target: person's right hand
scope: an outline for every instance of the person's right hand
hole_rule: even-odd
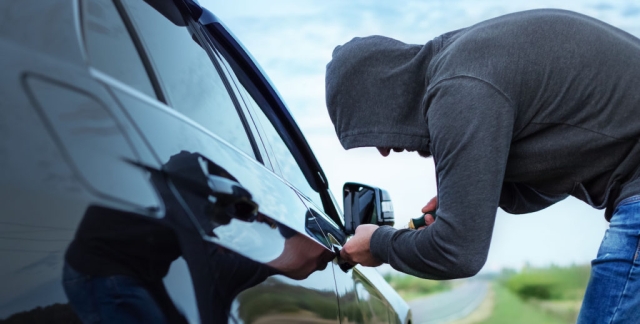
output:
[[[370,245],[372,235],[379,227],[378,225],[370,224],[362,224],[357,227],[355,231],[355,235],[345,244],[340,252],[341,259],[342,258],[353,265],[360,264],[364,266],[373,267],[383,264],[373,256],[371,252]]]
[[[422,209],[422,213],[430,212],[434,212],[437,208],[438,203],[438,199],[437,196],[431,199]],[[426,215],[425,216],[425,222],[427,226],[431,225],[435,220],[432,215],[428,214]],[[419,229],[424,228],[424,226],[419,228]]]

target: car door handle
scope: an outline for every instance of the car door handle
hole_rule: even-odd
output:
[[[205,215],[220,225],[228,224],[232,217],[247,222],[254,221],[258,214],[259,206],[252,198],[251,193],[246,189],[227,171],[201,154],[183,151],[174,155],[162,166],[161,170],[131,160],[127,161],[151,172],[161,173],[172,182],[181,194],[191,194],[206,200]]]

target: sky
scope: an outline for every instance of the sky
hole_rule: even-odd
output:
[[[545,0],[530,1],[474,0],[397,0],[393,1],[339,0],[312,1],[306,0],[255,1],[243,0],[200,0],[201,4],[216,14],[252,54],[277,88],[310,145],[329,180],[330,188],[339,202],[344,182],[359,182],[386,189],[392,197],[395,212],[397,228],[405,228],[409,219],[420,215],[420,209],[436,194],[435,173],[432,159],[421,158],[415,153],[393,153],[388,157],[382,158],[375,148],[361,148],[345,151],[339,143],[326,109],[324,86],[325,67],[330,60],[333,49],[357,36],[382,35],[398,39],[406,43],[422,44],[446,32],[469,26],[484,20],[513,12],[539,8],[556,8],[576,11],[604,21],[639,37],[640,33],[640,4],[633,1]],[[576,199],[570,198],[539,212],[525,215],[510,215],[498,210],[489,256],[483,272],[496,271],[506,267],[519,269],[526,264],[536,266],[582,264],[590,262],[595,257],[608,223],[604,220],[603,211],[596,210]]]

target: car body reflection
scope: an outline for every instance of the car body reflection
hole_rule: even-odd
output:
[[[139,280],[152,297],[146,302],[159,304],[169,322],[181,322],[185,320],[171,302],[161,280],[167,274],[170,264],[182,254],[196,285],[195,292],[199,301],[212,303],[200,308],[200,317],[206,322],[223,322],[227,320],[232,302],[241,292],[264,281],[270,276],[279,275],[298,280],[304,279],[317,270],[324,270],[334,257],[333,250],[311,238],[319,235],[315,218],[306,213],[302,217],[311,223],[309,233],[300,233],[264,214],[258,213],[258,205],[253,201],[250,193],[228,172],[200,154],[183,151],[172,156],[160,170],[133,162],[151,173],[151,180],[164,204],[165,216],[160,218],[132,214],[97,206],[89,207],[67,254],[66,261],[76,272],[93,277],[92,281],[107,276],[124,275]],[[96,298],[95,305],[105,305],[104,296],[83,294],[82,289],[95,289],[94,282],[78,287],[78,276],[67,279],[69,270],[65,270],[65,289],[71,304],[85,321],[90,314],[85,298]],[[244,236],[230,237],[230,233],[247,231],[256,236],[248,238],[258,242],[262,247],[260,251],[272,259],[263,263],[249,258],[234,250],[233,240]],[[211,242],[211,238],[228,239],[231,243],[223,245]],[[134,305],[148,311],[152,305]]]

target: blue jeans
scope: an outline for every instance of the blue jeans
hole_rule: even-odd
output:
[[[78,272],[65,263],[63,274],[63,286],[70,304],[83,323],[116,323],[120,324],[139,323],[168,323],[167,318],[150,292],[136,279],[126,276],[109,276],[103,277],[86,275]]]
[[[624,199],[615,210],[611,219],[610,227],[606,232],[596,258],[592,263],[591,275],[577,323],[640,323],[640,195]]]

